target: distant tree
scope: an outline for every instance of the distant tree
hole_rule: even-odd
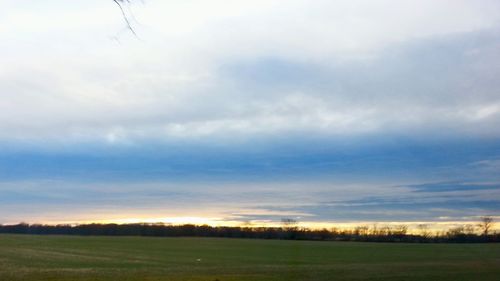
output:
[[[421,236],[425,238],[429,238],[431,235],[430,231],[429,230],[429,226],[426,224],[419,224],[417,227]]]
[[[453,228],[452,228],[447,231],[447,235],[450,237],[454,237],[463,236],[465,234],[465,230],[464,226],[457,226]]]
[[[475,225],[467,224],[464,226],[464,230],[467,235],[473,235],[475,234],[475,230],[476,230],[474,226]]]
[[[294,219],[290,218],[283,218],[282,217],[281,222],[284,228],[288,229],[291,228],[296,228],[298,223],[298,221]]]
[[[408,230],[408,226],[404,225],[398,225],[394,227],[393,234],[400,236],[402,236],[406,235]]]
[[[380,235],[383,236],[390,236],[392,235],[392,231],[390,226],[386,226],[382,227],[379,231]]]
[[[369,227],[367,226],[356,226],[354,230],[354,234],[360,236],[365,236],[369,234]]]
[[[482,231],[483,235],[486,236],[488,235],[492,227],[494,222],[493,218],[488,216],[481,217],[481,220],[478,225]]]
[[[297,237],[298,227],[298,221],[294,219],[288,218],[282,218],[281,221],[283,230],[287,233],[284,234],[286,235],[288,239],[294,239]]]
[[[493,242],[500,242],[500,234],[490,233],[486,236],[481,236],[466,225],[456,227],[447,231],[437,232],[429,238],[406,233],[407,228],[403,225],[383,228],[375,232],[365,226],[351,229],[340,229],[336,228],[320,230],[316,229],[298,228],[296,219],[282,219],[282,227],[238,227],[199,225],[174,225],[159,223],[113,224],[98,224],[68,225],[63,224],[57,225],[46,225],[21,223],[14,225],[0,224],[0,233],[55,235],[93,235],[116,236],[146,236],[169,237],[219,237],[267,239],[323,240],[348,241],[408,242],[472,242],[476,243]]]

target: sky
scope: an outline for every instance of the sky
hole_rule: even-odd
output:
[[[123,7],[137,36],[128,30],[120,11],[112,0],[48,1],[0,1],[0,210],[0,223],[164,222],[175,223],[208,223],[214,225],[272,225],[287,217],[306,225],[395,223],[449,225],[477,222],[484,215],[500,219],[500,40],[500,2],[495,0],[403,0],[352,1],[260,0],[155,0],[135,1]]]

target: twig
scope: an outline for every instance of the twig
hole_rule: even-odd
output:
[[[124,20],[126,24],[128,29],[137,37],[137,35],[132,26],[125,12],[121,3],[119,2],[123,2],[125,1],[129,2],[129,0],[113,0],[118,6],[122,14]]]

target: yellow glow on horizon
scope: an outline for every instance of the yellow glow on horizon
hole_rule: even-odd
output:
[[[184,225],[184,224],[217,226],[240,227],[280,227],[284,225],[279,221],[263,220],[241,221],[218,217],[186,216],[173,216],[171,217],[152,217],[116,218],[100,220],[59,221],[41,222],[44,224],[82,224],[97,223],[106,224],[110,223],[123,224],[145,223],[149,224],[160,223],[172,225]],[[364,227],[381,229],[385,227],[392,227],[402,225],[408,226],[408,234],[416,234],[420,232],[419,225],[427,225],[427,230],[434,233],[445,231],[458,226],[471,225],[477,227],[479,221],[423,221],[417,222],[413,221],[407,222],[400,221],[396,222],[387,221],[383,222],[357,221],[344,222],[336,221],[323,222],[309,221],[298,221],[296,226],[311,229],[326,229],[351,230],[357,227]],[[493,224],[492,231],[500,231],[500,224]]]
[[[218,226],[227,225],[231,221],[226,221],[221,218],[211,217],[179,216],[181,217],[173,217],[151,218],[134,218],[118,219],[114,219],[98,221],[100,223],[115,223],[120,224],[143,223],[160,223],[176,225],[190,224],[199,225],[205,225]]]

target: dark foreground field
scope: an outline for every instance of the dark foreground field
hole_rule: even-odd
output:
[[[475,281],[500,280],[500,244],[399,244],[257,240],[190,238],[97,237],[35,236],[0,235],[0,280],[125,280],[203,280],[207,281],[252,280],[392,280],[468,280]]]

